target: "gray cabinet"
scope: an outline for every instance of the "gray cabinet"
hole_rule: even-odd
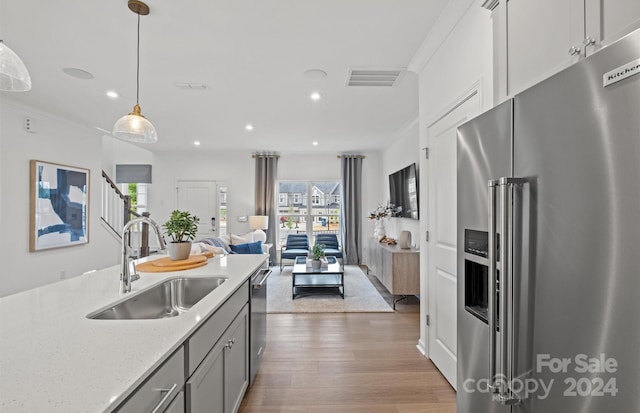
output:
[[[165,413],[184,413],[185,411],[185,405],[184,392],[181,391],[176,397],[174,400],[168,407],[164,412]]]
[[[220,340],[211,350],[204,360],[187,382],[185,387],[186,397],[186,408],[187,412],[198,412],[225,413],[224,404],[224,353],[227,343]]]
[[[175,397],[178,404],[183,404],[183,399],[181,395],[179,399],[175,396],[181,392],[185,380],[184,369],[184,351],[182,346],[157,369],[117,410],[118,413],[161,412],[166,412],[181,411],[169,406]]]
[[[224,373],[225,413],[234,413],[238,411],[243,397],[249,382],[249,313],[247,304],[230,327],[226,335],[226,341],[229,343],[224,352]]]
[[[195,332],[185,344],[187,352],[187,369],[189,376],[185,388],[186,409],[187,413],[235,413],[238,409],[248,385],[249,371],[249,283],[246,282]]]
[[[232,413],[237,412],[248,384],[248,322],[249,312],[246,304],[236,318],[189,379],[185,385],[186,401],[186,411],[193,413]]]
[[[237,413],[249,381],[249,282],[247,281],[230,297],[180,346],[178,350],[155,371],[146,380],[117,410],[118,413],[138,413],[142,412],[167,413]]]

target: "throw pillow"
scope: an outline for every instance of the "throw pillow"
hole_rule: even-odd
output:
[[[251,242],[251,238],[250,237],[242,236],[234,234],[230,234],[230,244],[233,245],[238,245],[247,243]]]
[[[230,247],[233,252],[239,254],[263,254],[262,241],[257,241],[257,242],[234,245],[232,244]]]

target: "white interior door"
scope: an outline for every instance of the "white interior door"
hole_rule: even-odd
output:
[[[203,238],[218,236],[218,214],[217,191],[217,185],[215,181],[178,181],[177,191],[178,209],[182,211],[188,211],[200,218],[196,240]]]
[[[428,348],[428,356],[440,370],[455,389],[456,385],[457,341],[457,239],[457,172],[456,127],[479,113],[480,103],[478,94],[475,90],[469,97],[427,129],[427,140],[429,151],[429,159],[427,163],[428,189],[427,216],[427,226],[429,233],[426,262],[427,270],[427,287],[429,324],[427,328]]]

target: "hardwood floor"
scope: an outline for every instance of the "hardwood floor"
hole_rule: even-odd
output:
[[[416,298],[406,303],[399,303],[395,313],[268,314],[268,342],[261,368],[253,385],[249,388],[239,411],[243,413],[261,412],[322,413],[328,412],[371,413],[455,413],[455,392],[431,362],[420,354],[416,348],[419,328],[419,311]]]

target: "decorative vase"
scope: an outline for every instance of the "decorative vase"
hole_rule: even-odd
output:
[[[410,249],[411,247],[412,240],[410,231],[403,231],[400,233],[399,242],[399,247],[402,249]]]
[[[311,261],[312,269],[315,270],[320,270],[321,266],[321,260],[312,259]]]
[[[374,236],[376,239],[380,240],[386,236],[386,234],[383,220],[382,219],[378,219],[375,223]]]
[[[185,241],[183,242],[170,242],[167,244],[167,248],[170,259],[175,261],[179,260],[183,260],[189,258],[192,242],[190,241]]]

